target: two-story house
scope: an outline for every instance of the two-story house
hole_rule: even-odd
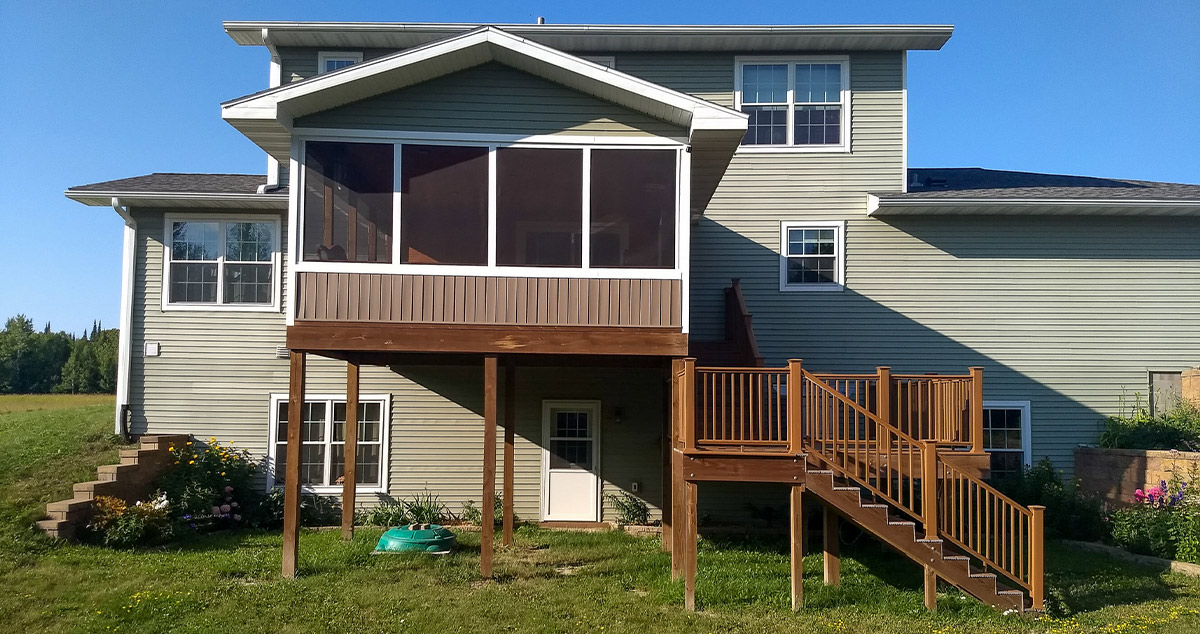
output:
[[[235,442],[267,460],[266,487],[287,481],[290,510],[301,490],[349,497],[348,506],[429,489],[452,508],[481,499],[489,532],[492,492],[503,492],[506,535],[513,515],[551,523],[612,520],[607,494],[627,492],[644,500],[664,523],[681,572],[693,577],[698,482],[705,482],[702,513],[731,519],[746,514],[746,505],[785,505],[808,493],[917,560],[952,544],[1030,593],[979,589],[980,575],[939,566],[931,572],[996,605],[1040,606],[1040,564],[1032,553],[1036,513],[1001,500],[982,478],[1048,457],[1070,474],[1072,447],[1095,439],[1100,418],[1116,409],[1121,391],[1144,391],[1151,373],[1176,372],[1200,360],[1200,186],[969,169],[911,169],[907,163],[906,51],[940,49],[952,34],[950,26],[678,26],[228,22],[224,29],[238,45],[266,47],[271,85],[221,105],[222,117],[269,156],[267,175],[155,174],[70,188],[74,201],[113,208],[125,221],[117,428],[133,434],[183,433]],[[966,490],[967,508],[988,509],[991,532],[953,526]],[[859,491],[910,523],[861,514]],[[295,572],[295,512],[288,520],[284,571]]]

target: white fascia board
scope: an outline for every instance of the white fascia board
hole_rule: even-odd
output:
[[[1200,213],[1200,200],[1142,199],[1020,199],[990,198],[917,198],[889,199],[869,194],[868,203],[869,215],[925,213],[954,213],[966,209],[977,210],[982,213],[1003,213],[1005,208],[1017,208],[1023,211],[1013,213],[1031,213],[1023,210],[1032,210],[1045,207],[1049,213],[1067,214],[1092,212],[1118,214],[1123,211],[1133,214],[1148,213],[1179,214]]]
[[[162,202],[168,203],[183,202],[203,207],[219,203],[223,205],[234,204],[243,204],[258,207],[286,209],[288,198],[286,194],[201,193],[159,192],[80,191],[67,190],[64,195],[68,198],[89,206],[109,206],[112,198],[119,198],[123,206],[137,206],[132,203],[140,203],[144,206]]]
[[[621,72],[552,48],[513,35],[492,27],[484,27],[470,32],[321,75],[313,78],[228,102],[222,105],[222,117],[231,123],[271,120],[277,121],[282,128],[290,128],[292,117],[310,114],[300,103],[304,97],[364,80],[374,80],[376,94],[405,87],[416,81],[397,81],[395,87],[378,80],[382,74],[416,67],[424,62],[456,53],[464,53],[464,68],[483,61],[500,60],[535,75],[539,75],[538,61],[562,69],[580,80],[572,89],[585,89],[587,84],[610,87],[633,98],[650,99],[674,111],[673,122],[688,128],[736,130],[746,130],[747,115]],[[478,61],[467,52],[473,47],[481,47]],[[641,110],[632,100],[618,104],[636,110]]]

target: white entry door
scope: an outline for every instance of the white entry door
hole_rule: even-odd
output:
[[[543,407],[542,519],[550,521],[600,521],[599,436],[600,405],[599,401],[545,401]]]

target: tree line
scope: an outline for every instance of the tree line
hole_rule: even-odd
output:
[[[31,319],[21,313],[8,319],[0,336],[0,393],[114,393],[116,385],[118,346],[118,329],[104,329],[99,321],[94,321],[91,329],[79,336],[64,331],[52,332],[49,322],[40,332],[35,330]]]

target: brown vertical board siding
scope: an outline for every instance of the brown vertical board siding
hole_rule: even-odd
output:
[[[680,327],[681,322],[681,282],[677,280],[543,278],[302,272],[298,283],[299,293],[296,317],[303,320],[336,320],[401,323],[509,324],[515,325]]]

